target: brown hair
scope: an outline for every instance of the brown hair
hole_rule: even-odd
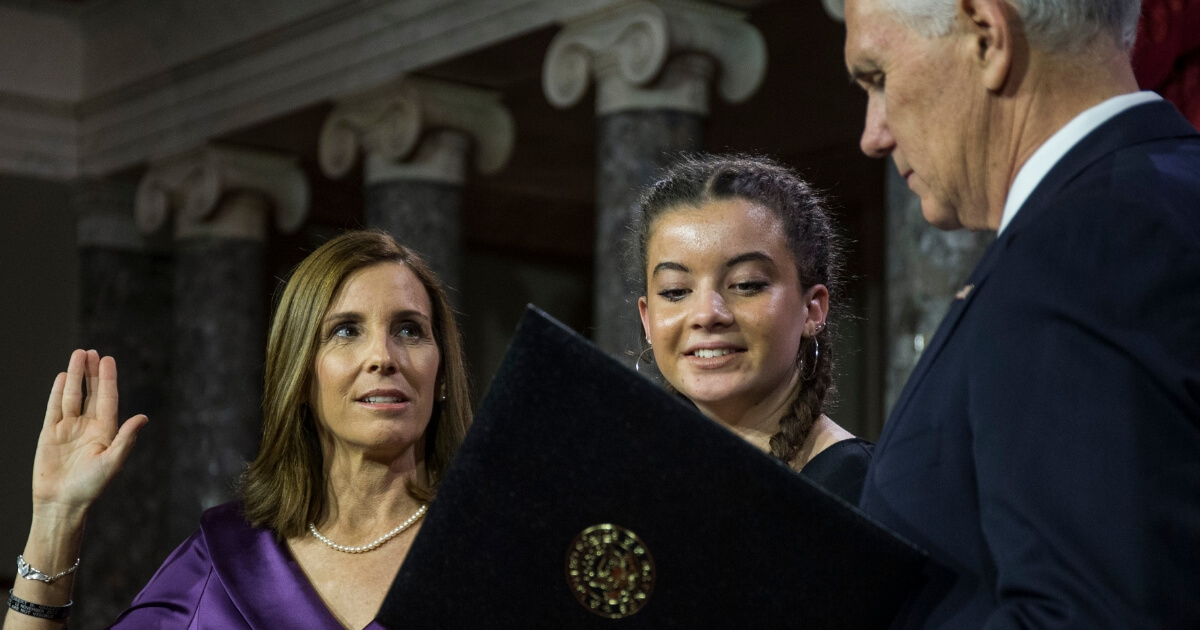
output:
[[[471,418],[468,377],[459,330],[442,283],[418,255],[381,230],[348,231],[323,244],[296,267],[280,293],[271,324],[266,355],[262,442],[258,453],[241,478],[240,490],[247,518],[253,525],[271,528],[281,539],[301,535],[309,523],[320,522],[326,515],[327,506],[323,456],[314,415],[306,402],[319,339],[319,325],[342,282],[356,270],[380,263],[397,262],[408,266],[425,288],[431,301],[433,337],[440,351],[439,382],[444,384],[446,399],[435,404],[432,419],[425,433],[425,467],[427,482],[409,481],[408,492],[419,500],[430,500],[465,434]]]
[[[795,263],[802,293],[819,283],[829,290],[831,310],[840,297],[843,258],[841,240],[834,230],[822,198],[793,171],[767,158],[752,156],[722,156],[699,154],[685,156],[668,166],[660,179],[648,189],[641,200],[639,222],[635,235],[638,281],[644,295],[647,289],[647,250],[657,219],[677,209],[700,206],[713,200],[741,199],[769,209],[781,222],[787,244]],[[796,351],[796,361],[802,376],[792,397],[788,412],[780,420],[779,431],[770,438],[770,454],[790,465],[833,396],[833,343],[836,327],[828,316],[826,322],[813,338],[805,338]]]

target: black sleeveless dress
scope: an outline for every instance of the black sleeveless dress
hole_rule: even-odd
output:
[[[873,452],[874,444],[858,437],[838,442],[830,446],[810,460],[799,472],[854,506],[858,505],[866,474]]]

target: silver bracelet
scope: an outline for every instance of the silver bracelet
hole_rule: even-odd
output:
[[[31,580],[37,580],[45,583],[50,584],[56,580],[75,572],[79,565],[80,560],[78,558],[72,567],[54,575],[49,575],[34,568],[23,559],[23,555],[19,555],[17,562],[17,573],[20,577]]]

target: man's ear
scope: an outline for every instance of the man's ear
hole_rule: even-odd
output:
[[[979,69],[985,88],[992,92],[1001,92],[1010,79],[1014,68],[1014,57],[1020,28],[1019,17],[1007,0],[959,0],[959,15],[966,33],[970,56]]]

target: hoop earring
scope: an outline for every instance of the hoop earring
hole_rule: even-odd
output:
[[[640,363],[645,355],[647,351],[652,351],[652,346],[648,346],[640,353],[639,353],[635,361],[635,366],[634,364],[635,371],[640,373]],[[653,354],[651,354],[651,359],[653,358]],[[650,361],[647,361],[649,366]]]
[[[805,362],[802,357],[800,367],[802,380],[807,381],[812,380],[816,374],[819,357],[819,341],[815,335],[810,339],[812,339],[814,347],[814,354],[811,366],[808,374],[804,374]]]

